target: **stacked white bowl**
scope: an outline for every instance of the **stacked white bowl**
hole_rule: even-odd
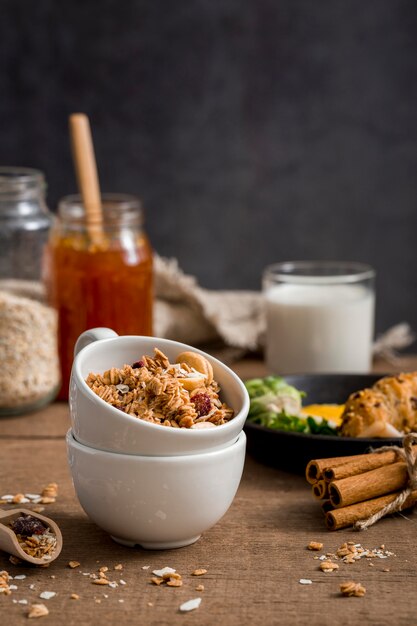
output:
[[[192,543],[223,516],[231,504],[238,488],[244,465],[246,438],[242,429],[249,409],[249,399],[244,385],[232,370],[206,353],[181,343],[153,337],[119,336],[110,329],[100,328],[84,332],[77,341],[70,385],[70,409],[72,428],[67,435],[68,458],[75,489],[81,505],[89,517],[99,526],[110,534],[115,541],[130,546],[138,544],[145,548],[164,549],[184,546]],[[221,387],[221,399],[233,408],[235,415],[228,423],[211,428],[199,429],[177,429],[150,423],[124,413],[98,397],[84,381],[90,372],[101,373],[113,367],[119,368],[139,360],[143,354],[151,355],[156,347],[174,363],[179,353],[192,350],[204,356],[212,365],[214,377]]]

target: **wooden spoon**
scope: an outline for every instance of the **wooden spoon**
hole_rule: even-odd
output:
[[[69,120],[69,125],[73,157],[78,185],[86,213],[86,219],[87,229],[92,242],[95,244],[99,244],[103,242],[103,220],[101,196],[92,136],[88,117],[82,113],[75,113],[70,115]]]
[[[16,509],[0,510],[0,549],[21,559],[36,565],[44,565],[56,559],[61,551],[63,543],[61,531],[56,523],[51,519],[27,509],[21,508]],[[57,542],[54,551],[50,554],[48,559],[42,558],[36,558],[29,555],[20,547],[16,534],[10,529],[9,524],[22,514],[29,515],[38,519],[46,525],[55,534]]]

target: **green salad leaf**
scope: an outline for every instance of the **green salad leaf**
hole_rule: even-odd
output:
[[[247,380],[245,385],[250,397],[250,407],[248,417],[249,421],[277,430],[315,434],[336,435],[337,431],[326,419],[318,420],[311,416],[305,417],[301,415],[302,399],[306,394],[290,385],[282,377],[269,376]]]

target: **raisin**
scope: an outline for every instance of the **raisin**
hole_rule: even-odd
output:
[[[22,515],[15,519],[11,526],[14,533],[19,534],[23,536],[40,535],[46,532],[47,528],[39,519],[33,516],[29,515]]]
[[[211,401],[209,396],[205,393],[199,393],[192,397],[191,400],[195,407],[195,409],[199,417],[207,415],[211,409]]]
[[[131,367],[134,369],[138,369],[139,368],[144,367],[144,362],[141,360],[134,362]]]

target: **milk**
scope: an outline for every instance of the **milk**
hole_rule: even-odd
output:
[[[371,353],[374,325],[374,294],[372,290],[362,285],[337,284],[338,277],[321,278],[310,279],[315,284],[309,284],[308,278],[304,277],[299,284],[281,284],[269,287],[266,291],[267,339],[266,352],[267,364],[271,373],[280,374],[323,372],[368,372],[371,365]]]

